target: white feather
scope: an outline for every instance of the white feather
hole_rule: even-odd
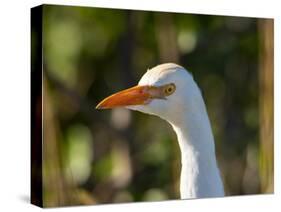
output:
[[[190,198],[213,197],[217,197],[224,196],[224,192],[223,185],[217,164],[215,152],[215,145],[210,123],[203,98],[201,92],[191,74],[182,67],[172,63],[167,63],[155,67],[147,71],[145,75],[140,79],[139,85],[151,85],[158,86],[173,83],[176,85],[176,90],[172,95],[167,97],[167,100],[155,99],[146,105],[130,106],[128,108],[150,114],[156,115],[169,122],[172,126],[177,135],[179,145],[181,152],[181,161],[182,167],[181,174],[180,191],[182,199]]]

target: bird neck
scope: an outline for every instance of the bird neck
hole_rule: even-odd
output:
[[[181,121],[176,123],[171,123],[178,137],[178,141],[181,152],[181,165],[182,163],[180,190],[182,199],[193,198],[223,196],[224,194],[223,187],[216,161],[214,140],[207,112],[204,104],[199,112],[193,111],[186,112]]]

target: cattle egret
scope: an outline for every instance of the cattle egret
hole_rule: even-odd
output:
[[[116,93],[106,98],[97,105],[96,109],[106,109],[120,107],[124,107],[133,110],[139,111],[148,114],[156,115],[170,123],[177,135],[179,145],[181,152],[181,162],[180,191],[181,199],[211,197],[219,197],[224,196],[224,191],[222,182],[215,155],[215,145],[210,123],[203,98],[200,90],[193,78],[193,76],[182,67],[176,64],[170,63],[166,63],[157,66],[147,71],[136,86]]]

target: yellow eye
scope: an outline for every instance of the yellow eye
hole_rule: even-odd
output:
[[[176,86],[172,83],[167,85],[166,84],[164,91],[165,95],[168,96],[172,94],[172,92],[173,94],[176,89]]]

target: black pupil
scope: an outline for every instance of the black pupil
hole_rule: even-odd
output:
[[[170,86],[168,89],[168,92],[171,92],[172,90],[172,88]]]

